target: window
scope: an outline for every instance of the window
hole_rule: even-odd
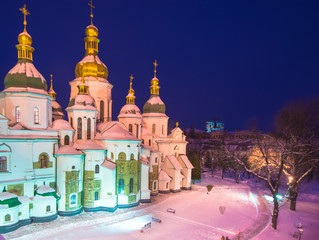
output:
[[[164,133],[164,125],[162,125],[162,136]]]
[[[78,119],[77,126],[77,139],[80,139],[78,140],[82,139],[82,118],[79,117]]]
[[[15,110],[16,110],[15,113],[16,118],[16,122],[20,122],[21,121],[20,116],[21,118],[20,113],[20,108],[18,105]]]
[[[36,106],[34,109],[34,124],[39,124],[39,110]]]
[[[168,181],[166,184],[166,188],[168,189],[169,185]]]
[[[46,153],[41,153],[39,157],[40,165],[41,168],[47,168],[48,166],[49,157],[48,156]]]
[[[46,207],[46,212],[50,212],[51,210],[51,206],[49,205],[47,206]]]
[[[1,156],[0,159],[0,172],[8,171],[7,170],[7,158],[5,156]]]
[[[129,124],[129,132],[132,133],[133,133],[133,128],[132,124]]]
[[[151,146],[151,140],[149,138],[149,146]]]
[[[70,137],[67,135],[65,135],[64,140],[64,145],[69,145],[69,143]]]
[[[76,204],[76,197],[77,195],[76,194],[72,194],[70,197],[70,203],[71,205]]]
[[[95,192],[95,200],[99,200],[99,192]]]
[[[130,179],[130,183],[129,187],[130,193],[133,193],[133,178]]]
[[[114,159],[114,155],[112,151],[111,154],[111,159]]]
[[[124,192],[124,179],[119,179],[118,192],[118,194],[123,194]]]
[[[100,121],[103,122],[104,122],[104,109],[105,109],[104,105],[104,101],[102,99],[100,102]]]
[[[72,169],[73,170],[75,170],[75,166],[73,164]]]
[[[70,124],[73,129],[73,118],[70,118]]]
[[[97,173],[99,173],[99,168],[100,170],[99,165],[96,165],[95,168],[95,173],[99,174]]]
[[[134,160],[134,155],[133,152],[130,156],[130,160]]]
[[[11,221],[11,216],[12,215],[9,214],[5,215],[5,222]]]
[[[155,159],[155,163],[157,163],[157,156]]]
[[[155,124],[152,124],[152,133],[155,134],[156,127]]]
[[[153,183],[153,190],[155,191],[157,186],[157,182],[155,180]]]
[[[91,120],[89,117],[87,120],[87,138],[88,140],[91,139]]]
[[[118,156],[118,159],[121,160],[126,160],[126,154],[124,152],[120,152]]]
[[[139,125],[137,123],[136,128],[136,136],[138,139],[139,135],[138,137],[139,131]]]

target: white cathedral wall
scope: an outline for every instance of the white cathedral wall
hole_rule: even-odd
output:
[[[0,209],[0,226],[4,226],[13,224],[19,221],[19,215],[18,217],[19,211],[19,206],[15,206],[17,207],[2,209]],[[5,221],[5,215],[6,215],[9,214],[11,215],[11,220],[9,221]]]
[[[7,158],[8,172],[0,173],[0,179],[1,183],[0,187],[2,190],[4,186],[19,184],[24,183],[24,195],[33,196],[34,192],[34,184],[39,178],[42,183],[45,181],[48,183],[54,181],[55,177],[55,159],[53,156],[53,145],[57,141],[53,139],[49,140],[45,140],[35,139],[31,141],[20,140],[12,139],[6,139],[5,141],[7,145],[11,148],[11,152]],[[33,162],[37,162],[40,154],[44,152],[47,153],[49,157],[49,161],[52,161],[52,168],[33,169]]]
[[[116,169],[113,170],[113,171],[104,167],[101,167],[101,178],[102,182],[101,189],[102,189],[101,194],[100,206],[106,207],[113,208],[117,205],[117,198],[115,190],[116,182],[115,184],[116,178]]]
[[[146,200],[150,199],[150,192],[151,192],[148,187],[149,179],[149,166],[144,164],[141,164],[141,199]]]
[[[129,124],[132,124],[132,132],[137,138],[141,138],[141,118],[124,117],[118,117],[119,122],[123,123],[129,132]]]
[[[144,123],[145,121],[146,126],[150,133],[153,133],[152,129],[152,125],[155,124],[155,134],[159,136],[160,137],[167,137],[168,121],[169,118],[164,114],[162,115],[164,116],[156,116],[155,112],[154,115],[155,116],[147,116],[147,114],[142,114]]]
[[[57,206],[56,201],[54,197],[44,197],[40,200],[33,200],[33,209],[32,213],[33,217],[42,217],[51,216],[57,213],[56,204]],[[48,213],[46,210],[47,206],[50,206],[50,210]]]
[[[23,92],[17,93],[0,93],[0,105],[1,113],[10,119],[9,124],[16,122],[16,107],[20,107],[20,122],[24,125],[29,128],[47,128],[52,118],[52,104],[51,97],[43,95]],[[34,108],[38,108],[39,112],[39,123],[35,123]]]
[[[112,104],[111,91],[113,87],[113,85],[112,85],[106,81],[92,80],[87,80],[87,78],[85,78],[86,82],[87,83],[89,87],[89,91],[90,95],[94,98],[96,105],[96,106],[100,112],[100,104],[101,100],[105,101],[104,102],[104,118],[109,122],[112,118]],[[74,98],[78,95],[78,90],[77,86],[80,82],[82,78],[77,78],[70,82],[71,90],[70,99]],[[100,117],[100,113],[98,115],[98,120]]]
[[[100,141],[96,141],[107,149],[107,157],[113,161],[114,161],[118,160],[118,156],[120,152],[124,152],[126,155],[126,160],[130,160],[130,155],[133,154],[134,154],[134,159],[137,160],[140,146],[139,148],[139,141],[119,140],[98,140]],[[111,158],[112,152],[114,155],[114,159]]]

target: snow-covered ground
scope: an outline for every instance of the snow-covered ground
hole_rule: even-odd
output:
[[[263,198],[264,194],[270,194],[263,188],[262,183],[256,183],[253,179],[243,181],[239,184],[235,184],[233,180],[229,178],[222,179],[216,175],[213,179],[209,173],[204,173],[202,182],[194,185],[192,191],[184,191],[180,193],[162,194],[156,196],[151,204],[141,204],[137,207],[129,209],[119,209],[113,213],[104,212],[92,213],[85,213],[72,217],[59,217],[55,222],[28,225],[5,235],[6,239],[16,239],[23,240],[28,239],[37,240],[44,239],[48,240],[65,239],[93,240],[116,239],[166,239],[220,239],[223,235],[235,239],[257,239],[261,240],[268,239],[293,239],[292,235],[298,229],[294,226],[299,222],[303,223],[304,234],[301,239],[316,239],[319,234],[319,190],[313,194],[309,193],[311,189],[315,188],[315,184],[308,188],[297,203],[297,212],[289,211],[289,204],[281,206],[278,226],[278,230],[273,230],[270,226],[270,211],[271,205]],[[143,232],[139,231],[147,222],[152,222],[151,227]],[[206,184],[214,184],[213,190],[207,195]],[[151,221],[153,217],[161,219],[161,223]],[[168,208],[176,209],[175,213],[166,212]],[[223,208],[225,213],[220,213]]]

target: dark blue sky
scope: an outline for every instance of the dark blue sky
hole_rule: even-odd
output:
[[[158,77],[160,81],[160,95],[167,108],[167,115],[174,121],[179,121],[181,127],[195,126],[204,129],[204,123],[212,118],[221,118],[229,130],[246,128],[253,119],[257,118],[262,129],[271,130],[274,116],[283,104],[294,99],[319,97],[319,1],[217,1],[209,0],[205,1],[171,0],[164,1],[110,0],[94,0],[94,22],[100,33],[99,56],[109,69],[109,82],[114,85],[112,93],[113,99],[113,119],[116,119],[120,109],[124,104],[129,85],[129,74],[133,74],[137,105],[142,109],[144,102],[149,98],[149,87],[153,74],[153,64],[155,57],[158,62]],[[18,1],[1,0],[0,5],[1,40],[0,49],[0,89],[3,90],[3,80],[6,74],[17,63],[17,52],[15,48],[18,35],[23,29],[23,16],[19,10],[25,2],[31,15],[27,19],[27,30],[33,39],[34,55],[34,64],[49,83],[51,72],[54,76],[54,88],[57,93],[57,99],[64,109],[68,105],[70,88],[68,82],[74,79],[75,64],[84,57],[84,29],[90,22],[88,0],[38,0]]]

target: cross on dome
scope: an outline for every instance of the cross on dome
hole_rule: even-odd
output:
[[[156,78],[156,67],[158,66],[157,61],[156,59],[154,63],[153,62],[154,68],[154,78]]]
[[[22,13],[24,16],[24,22],[23,20],[24,28],[24,32],[26,32],[26,27],[27,23],[26,18],[27,15],[31,15],[30,14],[26,8],[26,4],[25,3],[23,8],[19,8],[19,9]]]
[[[92,4],[92,0],[90,1],[91,2],[87,4],[90,6],[91,10],[91,15],[90,13],[91,21],[91,25],[93,25],[93,8],[94,8],[96,7]]]

